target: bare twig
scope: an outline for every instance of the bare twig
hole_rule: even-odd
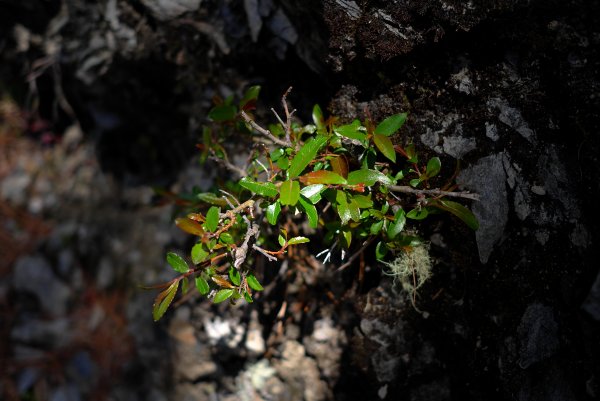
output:
[[[429,195],[444,196],[462,198],[474,200],[479,201],[480,197],[479,194],[468,192],[457,192],[445,191],[438,189],[416,189],[409,186],[403,186],[391,185],[387,188],[394,192],[407,193],[419,195]]]
[[[247,176],[247,172],[232,163],[226,158],[222,159],[215,156],[210,156],[209,159],[219,164],[220,164],[227,169],[235,173],[241,177],[245,177]]]
[[[234,266],[237,270],[246,259],[249,246],[249,241],[253,238],[251,237],[257,238],[259,234],[259,230],[258,225],[252,223],[248,224],[248,228],[243,241],[242,245],[238,247],[234,250]]]
[[[277,258],[274,256],[267,253],[267,251],[260,247],[255,244],[252,247],[252,248],[260,253],[265,256],[268,260],[273,261],[277,261]]]
[[[255,130],[273,142],[279,145],[289,147],[293,146],[289,140],[283,140],[276,137],[268,130],[260,126],[246,114],[246,112],[242,110],[240,113],[240,115],[244,120],[247,123]]]
[[[341,271],[345,269],[351,265],[366,249],[374,240],[377,237],[370,237],[370,238],[366,240],[363,244],[360,249],[351,256],[350,257],[347,262],[340,266],[337,270],[337,271]]]
[[[290,92],[291,92],[292,88],[291,85],[283,95],[282,98],[282,105],[284,109],[286,117],[286,122],[284,126],[284,127],[286,134],[286,141],[290,143],[291,145],[291,135],[292,131],[291,122],[291,116],[295,113],[295,109],[290,112],[288,108],[287,101],[287,97]]]

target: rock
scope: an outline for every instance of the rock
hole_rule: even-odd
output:
[[[559,347],[558,332],[558,324],[554,318],[552,308],[538,303],[534,303],[527,308],[522,318],[518,328],[519,339],[521,345],[520,349],[519,366],[525,370],[534,364],[549,358],[555,354]]]
[[[299,342],[287,340],[282,346],[281,359],[272,363],[277,371],[279,376],[283,381],[289,393],[289,401],[316,401],[328,399],[330,396],[327,386],[321,379],[319,370],[316,361],[306,355],[305,349]]]
[[[467,138],[460,136],[450,136],[443,138],[443,149],[445,153],[457,159],[462,159],[464,155],[471,151],[475,149],[477,145],[475,139],[471,138]]]
[[[517,109],[508,105],[507,101],[501,98],[493,98],[488,100],[487,105],[490,110],[495,110],[499,112],[498,119],[503,123],[517,131],[521,136],[531,143],[535,143],[536,141],[535,134],[524,119],[520,111]]]
[[[72,339],[74,334],[71,330],[72,326],[70,319],[63,318],[54,320],[29,319],[25,319],[14,326],[11,331],[11,339],[23,343],[38,346],[42,345],[52,349],[66,346]]]
[[[308,353],[316,358],[318,366],[324,377],[333,382],[336,381],[340,373],[340,364],[344,346],[346,343],[346,338],[344,333],[340,328],[335,326],[331,318],[324,318],[314,322],[314,326],[312,336],[304,338],[303,342]]]
[[[245,344],[245,348],[247,349],[250,356],[258,356],[264,354],[266,347],[265,341],[263,337],[262,331],[262,327],[258,320],[258,314],[256,310],[252,310],[250,317],[250,321],[247,328]]]
[[[197,10],[200,5],[202,0],[140,0],[152,13],[157,19],[165,21],[173,19],[185,13]]]
[[[402,360],[397,350],[397,343],[405,341],[402,335],[403,321],[398,321],[391,325],[375,319],[362,319],[360,323],[360,329],[367,339],[378,344],[377,349],[370,355],[371,365],[375,372],[377,379],[380,383],[391,382],[395,380],[399,370]]]
[[[600,321],[600,272],[599,272],[589,292],[582,305],[582,309],[590,315],[595,321]]]
[[[21,206],[28,200],[27,193],[27,189],[31,183],[32,180],[30,175],[24,170],[17,169],[10,174],[2,179],[2,183],[0,187],[0,196],[15,205]]]
[[[472,204],[472,211],[479,220],[480,226],[476,233],[476,237],[481,263],[487,263],[495,244],[502,238],[505,226],[508,220],[508,203],[506,185],[506,175],[503,165],[504,153],[499,153],[481,159],[474,165],[462,171],[457,178],[458,185],[462,188],[468,189],[481,195],[480,201]]]
[[[189,323],[189,319],[182,319],[178,316],[170,322],[169,333],[173,339],[175,351],[172,357],[175,374],[177,378],[193,382],[203,379],[216,373],[218,368],[213,359],[210,351],[206,345],[198,342],[194,333],[194,327]]]
[[[81,401],[81,394],[77,388],[72,384],[66,384],[62,386],[57,388],[50,392],[48,399],[50,401]]]
[[[34,294],[40,302],[42,309],[54,316],[64,315],[68,308],[68,302],[71,296],[71,292],[70,288],[56,277],[46,259],[40,256],[23,256],[16,261],[14,269],[13,285],[16,290],[28,292]]]

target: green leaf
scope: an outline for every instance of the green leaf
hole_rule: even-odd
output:
[[[218,291],[215,296],[213,300],[213,303],[217,304],[222,302],[228,299],[233,295],[234,291],[234,289],[223,289],[219,291]]]
[[[346,179],[334,172],[326,170],[320,170],[307,173],[299,178],[304,184],[319,184],[338,185],[342,185],[347,183]]]
[[[300,197],[300,186],[298,181],[291,180],[287,180],[281,184],[280,191],[280,197],[279,202],[283,205],[287,205],[294,206],[298,201]]]
[[[211,206],[206,215],[206,220],[204,224],[204,227],[210,232],[215,232],[218,226],[219,222],[220,208],[215,206]]]
[[[453,214],[459,218],[469,227],[474,230],[476,230],[479,228],[479,224],[478,220],[472,212],[467,208],[461,204],[456,202],[443,199],[438,200],[430,203],[430,205],[449,212]]]
[[[278,237],[278,242],[281,247],[285,246],[286,245],[286,241],[285,237],[280,234]]]
[[[195,221],[186,217],[176,218],[175,222],[176,226],[182,230],[190,234],[198,236],[204,236],[204,230],[202,225]]]
[[[418,163],[418,156],[416,152],[414,144],[410,143],[405,149],[405,151],[408,157],[408,162],[413,163]]]
[[[244,176],[239,182],[240,186],[251,191],[256,194],[273,198],[277,196],[278,192],[277,187],[273,183],[267,182],[256,182]]]
[[[282,170],[286,170],[289,168],[290,164],[290,160],[286,157],[281,157],[276,163],[277,166]]]
[[[343,239],[345,244],[343,245],[347,248],[349,248],[352,242],[352,230],[343,230],[341,233],[341,235]]]
[[[356,222],[360,222],[360,208],[357,201],[352,198],[350,198],[350,202],[348,203],[348,207],[351,219]]]
[[[255,103],[259,95],[262,86],[256,85],[248,88],[245,93],[241,101],[240,102],[240,109],[246,109],[245,106],[247,105],[252,107],[254,102]]]
[[[183,295],[187,294],[189,287],[189,281],[187,277],[184,277],[181,281],[182,285],[181,286],[182,295]]]
[[[345,137],[356,140],[363,141],[366,139],[366,133],[362,130],[364,130],[359,120],[354,120],[351,124],[345,125],[338,127],[334,128],[334,132]]]
[[[371,195],[369,194],[368,196],[362,195],[352,195],[352,199],[356,201],[356,202],[361,209],[365,209],[370,208],[373,206],[373,202],[371,199]]]
[[[313,108],[312,115],[313,121],[316,126],[318,131],[324,130],[325,128],[325,123],[322,111],[319,105],[315,104]]]
[[[422,181],[420,178],[410,179],[409,183],[411,186],[416,188]]]
[[[371,186],[378,182],[382,183],[384,185],[392,185],[392,181],[383,173],[379,171],[370,169],[363,169],[359,170],[353,171],[348,174],[347,183],[349,185],[363,184],[366,186]]]
[[[346,225],[352,217],[345,192],[337,189],[336,194],[337,211],[341,221],[341,225]]]
[[[186,261],[174,252],[168,252],[166,258],[166,259],[168,263],[175,271],[180,273],[184,273],[188,272],[189,268]]]
[[[394,216],[394,221],[389,226],[387,230],[387,235],[390,240],[393,240],[403,229],[405,225],[406,221],[406,217],[405,213],[403,209],[399,209]]]
[[[290,238],[287,243],[289,247],[289,245],[293,245],[310,242],[311,241],[307,238],[302,236],[298,236],[296,237]]]
[[[439,158],[440,157],[432,157],[428,162],[426,169],[426,176],[430,178],[436,176],[439,172],[441,168],[441,162]]]
[[[272,225],[276,225],[278,217],[280,213],[281,209],[281,205],[279,201],[275,202],[276,203],[271,204],[267,207],[266,212],[268,222]]]
[[[326,186],[322,184],[316,184],[312,185],[309,185],[302,188],[300,192],[303,196],[307,198],[310,202],[314,204],[318,203],[321,199],[321,192],[326,189]]]
[[[399,113],[401,114],[396,114],[389,117],[385,119],[379,123],[375,130],[375,134],[390,136],[400,129],[405,122],[407,118],[407,113]]]
[[[318,224],[318,215],[316,207],[312,204],[308,202],[301,197],[299,200],[300,206],[304,211],[307,215],[309,223],[310,228],[317,228]]]
[[[269,155],[272,161],[275,162],[285,155],[285,150],[282,148],[278,148],[270,152],[270,155]]]
[[[174,298],[177,292],[179,285],[179,280],[176,280],[165,290],[158,294],[153,305],[153,317],[154,321],[158,321],[164,314],[170,305]]]
[[[222,243],[227,244],[232,244],[234,243],[234,239],[232,235],[230,233],[226,232],[222,232],[219,237],[219,239]]]
[[[428,208],[416,208],[409,211],[406,215],[406,217],[412,219],[417,220],[421,220],[425,219],[428,215],[429,213],[427,209]]]
[[[294,157],[288,170],[289,178],[292,179],[296,177],[301,174],[304,170],[315,158],[317,153],[320,149],[327,141],[327,137],[323,136],[318,136],[306,142]]]
[[[197,289],[201,295],[205,295],[209,293],[210,289],[208,282],[201,276],[197,276],[195,279],[195,284]]]
[[[209,252],[205,250],[202,243],[197,243],[192,247],[191,251],[191,255],[192,263],[197,264],[198,264],[206,260],[209,255]]]
[[[232,266],[230,266],[228,273],[230,280],[235,286],[239,286],[241,282],[241,276],[238,270],[236,269]]]
[[[198,200],[214,205],[221,206],[226,206],[227,204],[226,200],[222,197],[218,196],[213,193],[200,193],[196,195],[196,196]]]
[[[384,135],[378,134],[374,134],[373,139],[376,146],[382,153],[386,157],[393,162],[397,161],[396,160],[396,154],[392,143],[390,139]]]
[[[234,119],[237,113],[237,108],[232,105],[222,105],[213,108],[208,114],[208,117],[212,120],[218,122],[222,121],[226,121]]]
[[[384,258],[388,251],[388,249],[386,245],[383,241],[380,241],[376,246],[375,252],[376,258],[377,260],[381,260]]]
[[[243,295],[243,296],[246,301],[246,302],[251,303],[253,302],[252,296],[247,292],[245,291]]]
[[[247,283],[250,288],[256,291],[261,291],[264,289],[263,287],[256,278],[253,274],[248,274],[246,278]]]
[[[384,220],[380,220],[380,221],[373,223],[370,228],[370,233],[373,235],[378,235],[381,231],[383,227],[384,223]]]

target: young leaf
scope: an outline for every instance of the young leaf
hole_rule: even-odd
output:
[[[243,296],[246,301],[246,302],[251,303],[253,302],[252,296],[247,292],[244,292]]]
[[[292,161],[288,170],[289,178],[292,179],[296,177],[301,174],[306,167],[313,161],[317,153],[320,149],[327,141],[327,137],[323,136],[318,136],[306,142],[294,157]]]
[[[298,181],[289,180],[282,183],[280,190],[280,197],[279,202],[283,205],[287,205],[294,206],[298,202],[300,195],[300,186]]]
[[[325,128],[325,124],[323,114],[321,109],[319,105],[315,104],[313,108],[312,114],[313,122],[314,122],[316,126],[318,131],[324,130]]]
[[[422,208],[418,209],[416,208],[409,211],[406,215],[406,217],[412,219],[417,220],[421,220],[425,219],[428,215],[429,213],[427,209],[428,208]]]
[[[176,280],[165,290],[158,294],[153,305],[153,317],[154,321],[158,321],[164,314],[170,305],[174,298],[177,292],[179,285],[179,280]]]
[[[372,235],[376,235],[380,233],[382,229],[384,224],[384,220],[380,220],[380,221],[373,223],[370,228],[370,232]]]
[[[405,151],[408,157],[408,162],[413,163],[417,163],[418,161],[418,156],[416,152],[414,144],[413,145],[412,143],[407,146],[406,145]]]
[[[176,226],[182,230],[190,234],[198,236],[204,236],[204,230],[202,225],[197,222],[186,217],[176,218],[175,222]]]
[[[401,114],[396,114],[389,117],[385,119],[380,123],[378,125],[375,130],[375,134],[390,136],[400,129],[405,122],[407,118],[407,113],[399,113]]]
[[[258,97],[260,92],[261,86],[257,85],[248,88],[245,93],[241,101],[240,102],[240,109],[246,110],[249,108],[254,106]]]
[[[279,201],[275,202],[276,203],[271,204],[267,207],[266,212],[268,222],[272,225],[276,225],[278,217],[280,213],[281,209],[281,205]]]
[[[384,242],[382,241],[380,241],[376,246],[375,252],[376,258],[377,260],[381,260],[384,258],[388,251],[388,249]]]
[[[370,193],[368,196],[362,195],[353,195],[351,199],[355,200],[359,207],[359,208],[364,209],[371,208],[373,205],[373,201],[371,200]]]
[[[334,172],[345,178],[346,177],[348,176],[348,164],[346,159],[344,155],[339,155],[341,156],[336,156],[331,158],[330,160],[330,164]]]
[[[213,300],[213,303],[217,304],[222,302],[228,299],[233,295],[234,291],[233,289],[223,289],[219,291],[218,291],[215,296]]]
[[[321,199],[321,192],[326,189],[326,186],[322,184],[313,184],[315,185],[310,185],[303,187],[300,193],[309,200],[313,204],[317,204]]]
[[[428,162],[426,169],[426,176],[430,178],[436,176],[439,172],[441,168],[441,162],[439,158],[440,157],[432,157]]]
[[[356,140],[363,141],[366,139],[366,133],[362,131],[363,128],[359,120],[354,120],[351,124],[345,125],[338,127],[334,128],[334,132],[345,137]]]
[[[402,231],[404,227],[406,222],[406,218],[405,213],[403,209],[399,209],[396,213],[394,217],[394,221],[389,226],[387,230],[387,235],[390,240],[392,240]]]
[[[422,181],[420,178],[410,179],[409,183],[411,186],[416,188]]]
[[[386,157],[393,162],[397,161],[396,160],[396,155],[395,150],[391,141],[388,137],[380,134],[374,134],[373,139],[376,146],[382,153]]]
[[[299,200],[300,206],[304,211],[307,215],[309,223],[310,228],[317,228],[318,224],[318,214],[315,206],[312,204],[308,202],[301,197]]]
[[[293,245],[310,242],[310,240],[308,238],[300,236],[298,236],[289,239],[287,244],[289,245]]]
[[[204,248],[202,243],[197,243],[192,247],[191,251],[191,255],[192,263],[197,264],[198,264],[204,261],[209,256],[209,252],[207,252]]]
[[[256,291],[261,291],[264,289],[263,287],[256,278],[253,274],[248,274],[246,278],[247,283],[250,288]]]
[[[278,242],[281,247],[284,247],[286,244],[286,239],[280,234],[278,237]]]
[[[364,184],[366,186],[373,186],[376,182],[380,182],[384,185],[392,185],[392,181],[384,174],[380,171],[368,169],[363,169],[359,170],[353,171],[348,174],[347,181],[348,185]]]
[[[168,263],[175,271],[180,273],[184,273],[188,272],[189,268],[186,261],[174,252],[168,252],[166,258],[166,259]]]
[[[232,266],[231,265],[228,273],[230,280],[235,286],[239,286],[241,282],[241,276],[238,270],[236,269]]]
[[[341,235],[344,241],[344,244],[345,248],[349,248],[352,242],[352,230],[347,229],[349,230],[343,230],[341,233]]]
[[[196,195],[197,199],[203,202],[222,207],[226,206],[227,204],[226,200],[222,197],[216,195],[212,193],[200,193]]]
[[[273,197],[277,197],[278,193],[277,187],[273,184],[269,182],[256,182],[244,176],[239,182],[240,186],[249,190],[252,192],[262,196]]]
[[[321,184],[338,185],[342,185],[347,183],[346,179],[334,172],[326,170],[321,170],[319,171],[310,172],[304,175],[299,178],[302,183],[307,184]]]
[[[204,226],[209,232],[213,232],[217,229],[219,222],[219,220],[220,208],[219,208],[215,206],[211,206],[206,215],[206,221],[204,225]]]
[[[210,289],[208,282],[201,276],[197,276],[195,279],[195,284],[197,289],[201,295],[205,295],[209,293]]]
[[[226,232],[222,232],[219,237],[219,239],[222,243],[227,244],[232,244],[234,243],[234,239],[232,235],[230,233]]]
[[[236,116],[237,110],[236,106],[230,105],[222,105],[212,108],[208,114],[208,117],[212,120],[217,122],[224,121],[232,120]]]
[[[477,219],[471,211],[467,208],[459,203],[443,199],[438,200],[430,203],[430,205],[449,212],[453,214],[462,220],[469,227],[474,230],[477,230],[479,227],[479,223]]]
[[[352,217],[347,200],[345,191],[337,190],[336,193],[337,212],[341,220],[341,225],[346,225]]]

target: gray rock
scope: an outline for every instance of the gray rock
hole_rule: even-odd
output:
[[[140,0],[152,13],[158,20],[168,20],[173,19],[184,13],[197,10],[200,6],[201,0]]]
[[[590,315],[595,321],[600,321],[600,272],[599,272],[587,296],[582,305],[582,309]]]
[[[512,128],[516,131],[528,141],[535,144],[535,134],[524,119],[520,111],[513,107],[509,106],[505,99],[497,98],[488,99],[487,105],[490,110],[496,110],[499,112],[498,119],[503,123]]]
[[[27,200],[27,189],[31,183],[31,176],[24,170],[17,169],[11,174],[3,178],[0,188],[0,195],[3,199],[7,200],[15,205],[23,205]]]
[[[47,261],[42,256],[23,256],[16,261],[14,269],[13,285],[16,290],[28,292],[34,294],[38,299],[43,309],[54,316],[59,316],[65,314],[71,294],[70,288],[56,277]]]
[[[456,74],[452,75],[450,79],[455,89],[460,92],[470,95],[475,93],[476,89],[470,77],[469,69],[464,68]]]
[[[452,136],[448,137],[443,137],[443,149],[445,153],[457,159],[462,159],[463,156],[476,148],[476,143],[475,139],[471,138],[467,138],[460,136]]]
[[[558,332],[558,324],[554,318],[552,308],[538,303],[534,303],[527,308],[522,318],[518,328],[518,332],[520,343],[519,367],[525,369],[534,364],[549,358],[555,354],[559,347]]]
[[[506,174],[503,167],[503,154],[501,153],[482,158],[474,165],[462,171],[457,178],[457,182],[460,187],[481,194],[480,202],[473,202],[472,211],[479,220],[480,226],[476,233],[476,238],[481,262],[486,264],[494,246],[502,238],[508,218],[508,205],[506,185]]]
[[[497,141],[500,137],[498,133],[498,129],[496,125],[492,123],[486,122],[485,125],[486,132],[486,136],[494,141]]]
[[[340,328],[335,326],[333,321],[329,318],[324,318],[319,320],[315,321],[312,336],[304,338],[303,343],[305,345],[307,352],[315,357],[320,370],[323,376],[330,380],[334,381],[338,378],[340,371],[340,364],[343,351],[343,346],[346,342],[345,334]]]
[[[282,359],[273,362],[273,365],[277,371],[279,376],[284,382],[290,394],[289,401],[318,401],[331,398],[326,383],[321,380],[319,370],[316,361],[306,355],[305,348],[299,343],[295,341],[286,341],[282,346]]]
[[[52,348],[57,348],[68,344],[71,340],[74,334],[71,330],[71,321],[65,318],[50,320],[27,319],[13,327],[10,335],[12,340],[27,344],[42,345]]]

